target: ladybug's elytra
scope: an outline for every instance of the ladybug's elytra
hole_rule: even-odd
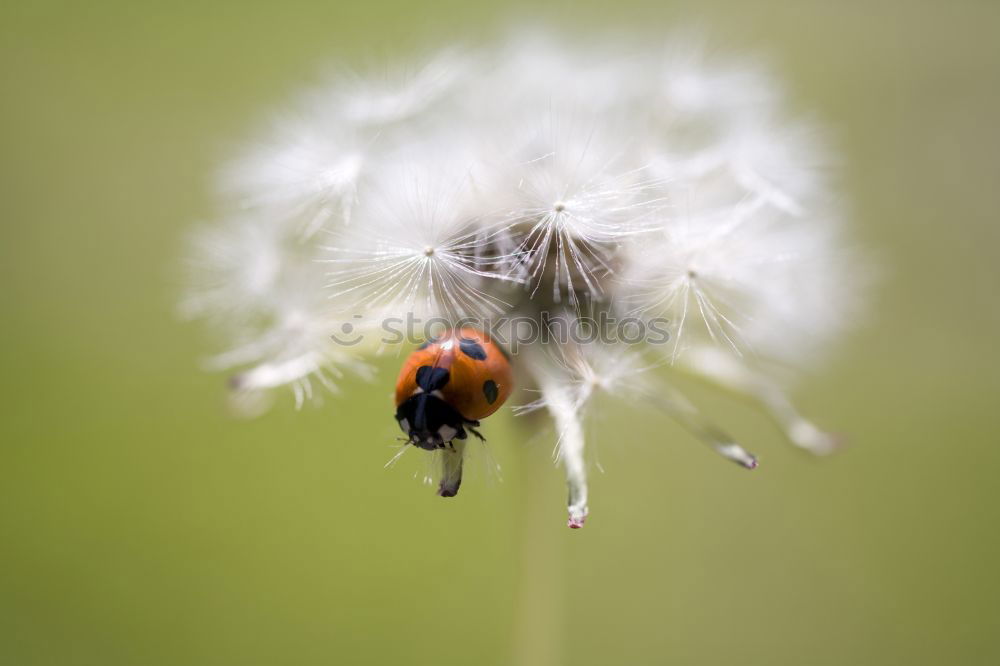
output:
[[[397,380],[395,393],[396,419],[411,443],[423,449],[432,450],[448,447],[453,439],[466,439],[466,428],[482,440],[475,428],[480,420],[496,412],[509,396],[513,388],[511,364],[504,351],[480,330],[469,327],[449,330],[422,345],[407,358]]]

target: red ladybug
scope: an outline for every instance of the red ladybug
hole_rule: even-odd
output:
[[[511,364],[506,354],[482,331],[469,327],[450,330],[420,346],[406,360],[397,379],[395,394],[396,413],[395,417],[410,443],[427,450],[449,447],[453,439],[467,439],[466,428],[482,440],[476,429],[480,420],[496,412],[509,396],[513,388]]]

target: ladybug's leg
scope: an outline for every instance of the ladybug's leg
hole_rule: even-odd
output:
[[[476,437],[481,441],[486,441],[485,437],[477,430],[472,426],[478,426],[480,422],[476,421],[474,422],[470,422],[466,424],[466,428]]]

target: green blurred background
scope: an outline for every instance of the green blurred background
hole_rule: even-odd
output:
[[[457,500],[444,502],[411,477],[424,469],[417,455],[384,472],[394,431],[389,405],[393,358],[377,383],[347,382],[345,397],[295,414],[289,396],[257,422],[232,421],[225,410],[224,378],[200,372],[197,360],[213,348],[203,329],[176,321],[177,263],[185,230],[211,213],[210,177],[222,158],[327,62],[369,63],[406,55],[414,46],[488,34],[513,16],[531,20],[538,10],[454,2],[438,4],[21,2],[0,8],[0,272],[2,381],[0,443],[0,665],[459,664],[1000,664],[1000,498],[1000,356],[997,352],[1000,225],[1000,4],[993,2],[917,3],[747,2],[554,4],[543,16],[560,25],[636,25],[655,33],[695,22],[736,53],[764,50],[789,80],[795,106],[833,127],[845,158],[844,183],[858,242],[878,258],[883,276],[868,317],[826,370],[811,375],[795,396],[808,415],[851,438],[843,453],[819,462],[794,452],[750,405],[710,392],[699,394],[763,460],[754,474],[715,458],[667,420],[608,408],[590,432],[606,472],[593,478],[591,520],[585,530],[565,530],[561,473],[550,466],[550,434],[525,437],[502,417],[490,422],[493,452],[505,469],[502,484],[475,473]]]

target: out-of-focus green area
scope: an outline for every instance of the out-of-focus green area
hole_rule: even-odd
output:
[[[202,329],[176,321],[177,265],[185,229],[210,214],[213,168],[266,116],[330,61],[363,64],[405,55],[413,47],[488,34],[513,15],[530,21],[537,10],[451,4],[19,2],[0,8],[0,275],[2,382],[0,430],[0,665],[507,664],[533,653],[539,664],[994,664],[1000,662],[1000,493],[1000,357],[995,346],[999,334],[1000,6],[995,3],[561,3],[544,16],[565,26],[639,26],[654,33],[697,22],[735,53],[764,50],[788,78],[796,106],[833,127],[844,154],[843,186],[859,244],[880,258],[882,280],[859,332],[796,395],[807,414],[850,437],[845,451],[821,462],[799,454],[749,405],[707,391],[702,397],[763,461],[754,474],[718,460],[665,418],[608,408],[590,432],[606,472],[593,479],[591,520],[584,531],[565,530],[561,473],[550,465],[551,433],[524,436],[502,417],[488,423],[493,452],[505,469],[502,484],[475,473],[455,501],[443,501],[410,477],[424,470],[419,454],[383,471],[395,432],[389,408],[394,358],[376,383],[346,382],[343,397],[295,414],[289,397],[257,422],[232,421],[225,410],[223,377],[201,373],[196,361],[214,347]],[[525,519],[551,526],[525,544]],[[529,497],[523,492],[530,476],[544,485]]]

